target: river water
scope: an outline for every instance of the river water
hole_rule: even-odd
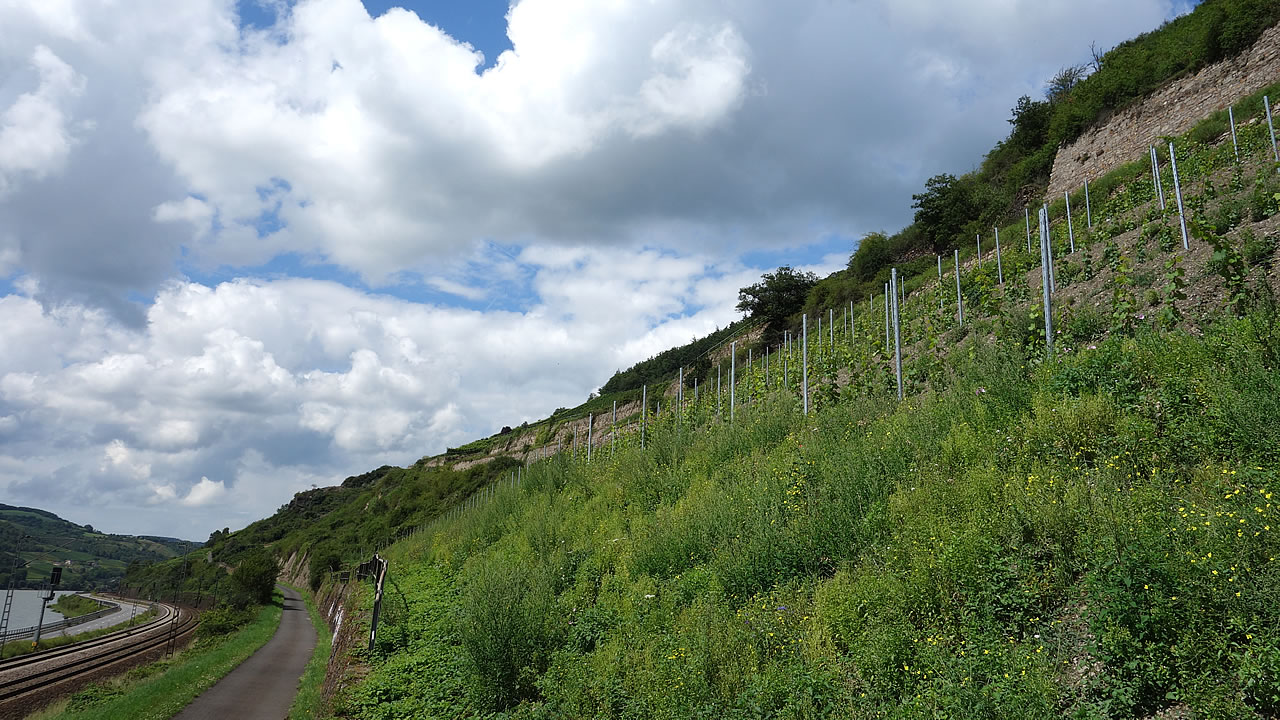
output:
[[[34,626],[39,619],[42,591],[34,590],[14,590],[14,599],[8,624],[8,631]],[[48,624],[63,619],[60,614],[47,608],[44,614],[43,623]],[[55,595],[59,597],[63,595],[73,594],[73,591],[56,591]],[[0,587],[0,603],[3,603],[4,590]]]

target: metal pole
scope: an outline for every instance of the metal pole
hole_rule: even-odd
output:
[[[1074,244],[1074,233],[1069,198],[1069,194],[1064,190],[1064,198],[1066,205],[1066,216],[1068,221],[1069,241],[1070,252],[1072,255],[1075,251]]]
[[[885,316],[885,352],[888,353],[890,349],[891,339],[890,335],[891,331],[890,322],[890,289],[887,282],[884,287],[885,291],[885,304],[884,308]]]
[[[1234,154],[1237,163],[1240,162],[1236,128],[1234,120],[1233,106],[1228,105],[1230,127],[1232,136]]]
[[[960,268],[958,260],[958,248],[954,252],[955,274],[956,278],[957,308],[958,325],[963,327],[963,304],[961,292]]]
[[[998,281],[1001,286],[1003,285],[1002,260],[1001,255],[1001,248],[998,227],[994,227],[995,240],[997,259]]]
[[[37,647],[41,637],[42,625],[47,602],[53,599],[52,589],[46,583],[44,588],[41,589],[40,604],[40,612],[32,643],[33,648]],[[49,596],[45,597],[43,593],[47,588],[49,591]]]
[[[1051,292],[1056,293],[1056,280],[1053,253],[1051,231],[1051,225],[1049,217],[1049,211],[1046,203],[1042,208],[1044,213],[1045,233],[1048,245],[1048,266]]]
[[[679,367],[678,390],[678,397],[677,420],[679,423],[679,415],[683,410],[683,394],[684,388],[683,367]]]
[[[900,402],[903,398],[901,351],[900,329],[899,322],[899,310],[896,292],[894,294],[893,310],[894,324],[893,322],[894,338],[895,364],[895,370],[897,385],[897,394]],[[891,283],[896,290],[898,281],[897,271],[894,267],[891,271]]]
[[[1170,142],[1169,147],[1172,171],[1174,179],[1175,189],[1180,221],[1181,233],[1184,246],[1184,250],[1189,250],[1188,236],[1183,206],[1183,201],[1180,189],[1180,182],[1177,168],[1174,144]]]
[[[730,419],[731,423],[735,420],[736,383],[736,340],[731,344],[731,362],[730,385]]]
[[[1155,186],[1162,211],[1166,209],[1166,201],[1164,196],[1158,160],[1158,154],[1154,146],[1151,146],[1151,153],[1153,177],[1153,182]]]
[[[939,290],[938,294],[940,311],[944,309],[944,304],[943,295],[941,288],[943,278],[942,273],[941,255],[937,255],[938,286]]]
[[[1051,254],[1049,246],[1047,211],[1042,208],[1040,217],[1041,231],[1042,281],[1042,289],[1047,355],[1051,357],[1053,348],[1053,334],[1051,308],[1051,291],[1050,276]]]
[[[804,415],[807,416],[809,408],[809,397],[807,379],[807,313],[802,316],[802,362],[803,370],[802,374],[803,400]]]
[[[1087,222],[1087,228],[1091,230],[1092,226],[1091,209],[1089,186],[1089,184],[1087,177],[1084,182],[1084,187],[1086,204]]]
[[[1264,104],[1268,126],[1273,147],[1273,154],[1276,162],[1280,162],[1280,149],[1277,145],[1276,135],[1272,119],[1272,115],[1269,101],[1269,97],[1264,95]]]

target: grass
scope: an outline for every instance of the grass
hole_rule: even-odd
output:
[[[95,684],[81,691],[48,712],[42,718],[110,720],[164,720],[171,717],[254,653],[274,635],[282,614],[282,596],[277,592],[272,603],[261,607],[253,621],[231,634],[221,638],[199,641],[170,661],[162,661],[130,671],[116,680]]]
[[[324,619],[316,607],[310,594],[297,588],[292,588],[303,597],[309,616],[317,634],[317,643],[313,654],[302,675],[298,692],[290,709],[289,720],[311,720],[324,717],[323,687],[332,643],[332,636]]]
[[[490,502],[389,549],[397,592],[388,596],[369,675],[337,708],[344,717],[712,717],[1075,718],[1145,717],[1180,705],[1205,718],[1271,717],[1280,709],[1280,502],[1271,496],[1280,480],[1280,376],[1275,365],[1275,311],[1263,308],[1248,318],[1222,317],[1201,336],[1139,328],[1043,363],[1015,340],[971,333],[923,393],[898,405],[876,380],[854,392],[816,393],[817,412],[804,419],[789,395],[741,407],[734,426],[709,419],[707,406],[690,408],[682,425],[654,419],[646,451],[626,442],[617,455],[590,464],[561,457],[531,467],[523,487],[505,488]],[[835,363],[818,356],[813,373],[820,389]]]
[[[61,614],[66,618],[72,618],[98,611],[103,607],[89,598],[74,594],[72,595],[64,595],[58,598],[57,602],[53,603],[50,607]]]

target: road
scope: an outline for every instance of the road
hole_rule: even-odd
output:
[[[298,688],[298,682],[317,642],[316,634],[301,597],[294,590],[278,586],[285,598],[281,621],[271,640],[246,661],[197,698],[176,716],[174,720],[280,720],[286,717]]]
[[[111,627],[128,621],[132,615],[142,615],[150,607],[150,603],[142,602],[136,603],[115,598],[89,596],[102,601],[113,602],[120,605],[120,610],[88,622],[54,631],[42,631],[42,637],[47,638],[68,635],[76,635],[87,632]]]

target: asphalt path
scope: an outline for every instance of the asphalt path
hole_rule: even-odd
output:
[[[277,585],[284,595],[284,606],[280,623],[273,637],[251,657],[198,697],[176,716],[175,720],[280,720],[286,717],[297,691],[299,680],[317,642],[316,634],[303,601],[296,591]]]

